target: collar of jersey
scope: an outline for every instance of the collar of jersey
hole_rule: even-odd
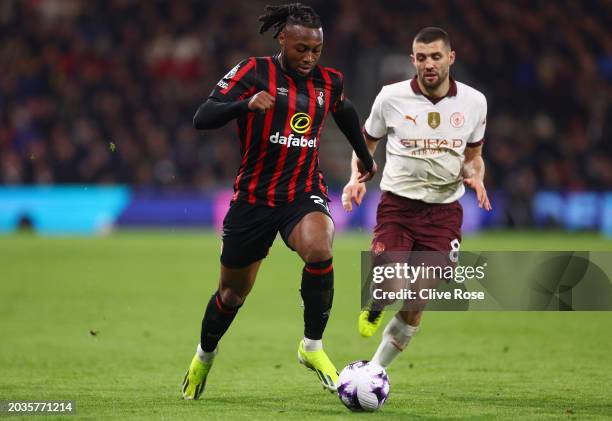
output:
[[[439,97],[431,97],[424,94],[421,90],[417,80],[416,74],[410,81],[410,85],[414,93],[418,95],[422,95],[435,105],[437,103],[443,99],[447,97],[452,97],[457,95],[457,87],[456,83],[452,77],[450,77],[449,89],[445,96]]]

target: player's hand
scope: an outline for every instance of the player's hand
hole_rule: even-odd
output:
[[[252,96],[248,103],[248,108],[250,111],[265,112],[269,109],[273,107],[275,103],[275,98],[266,91],[261,91],[256,94]]]
[[[344,208],[347,212],[352,212],[352,202],[354,201],[357,206],[361,204],[366,192],[366,185],[363,183],[353,179],[351,179],[346,185],[343,190],[342,197],[342,204]]]
[[[472,178],[464,178],[464,183],[471,188],[476,192],[478,204],[479,208],[483,208],[487,211],[491,211],[492,209],[486,190],[482,181]]]
[[[375,162],[373,160],[373,165],[371,170],[369,171],[366,170],[364,165],[361,160],[357,159],[357,168],[359,172],[360,175],[357,181],[361,183],[367,182],[373,178],[377,171],[377,166]]]

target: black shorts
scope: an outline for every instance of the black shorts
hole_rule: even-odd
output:
[[[293,202],[277,207],[270,207],[263,205],[254,205],[241,201],[232,202],[223,222],[221,262],[224,266],[231,268],[241,268],[266,257],[273,243],[278,232],[288,247],[288,239],[293,229],[301,220],[304,216],[312,212],[322,212],[331,218],[328,207],[328,201],[325,196],[319,192],[315,192],[298,194]]]

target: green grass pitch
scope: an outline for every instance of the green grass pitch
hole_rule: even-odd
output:
[[[343,407],[336,396],[323,392],[314,374],[296,363],[296,350],[303,329],[298,287],[302,264],[278,239],[261,269],[255,288],[223,341],[202,400],[187,402],[180,399],[179,386],[197,344],[203,308],[217,284],[220,241],[216,235],[208,232],[185,233],[175,232],[126,232],[100,238],[40,238],[29,236],[0,236],[0,400],[75,400],[78,419],[167,419],[222,420],[459,419],[612,419],[612,313],[478,312],[454,313],[433,312],[425,314],[422,330],[389,371],[392,392],[383,410],[373,414],[352,414]],[[365,232],[340,236],[335,241],[335,303],[325,337],[326,350],[340,369],[351,360],[371,358],[381,333],[368,340],[359,337],[356,329],[359,301],[359,251],[368,247],[369,237]],[[494,232],[464,239],[463,250],[612,250],[612,241],[593,235]]]

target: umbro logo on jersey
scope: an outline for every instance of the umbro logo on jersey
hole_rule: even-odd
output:
[[[416,127],[417,121],[416,123],[416,118],[418,118],[418,115],[416,115],[413,117],[409,115],[405,115],[405,119],[413,122]]]
[[[288,89],[283,87],[279,87],[278,89],[277,87],[277,93],[280,95],[284,95],[286,96],[288,92]]]

